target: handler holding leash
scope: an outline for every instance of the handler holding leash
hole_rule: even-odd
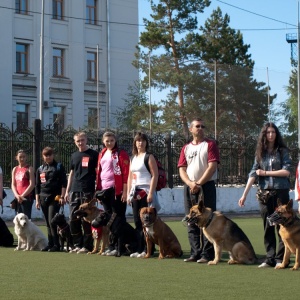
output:
[[[277,127],[274,123],[266,123],[261,130],[257,143],[254,164],[249,174],[249,178],[243,194],[238,203],[240,207],[243,207],[246,200],[247,195],[255,181],[258,178],[259,189],[257,193],[257,197],[259,202],[260,213],[263,220],[264,230],[264,243],[266,251],[266,259],[258,268],[274,267],[278,264],[281,264],[284,253],[284,245],[279,234],[279,225],[274,227],[269,224],[267,217],[273,213],[277,206],[277,199],[279,198],[283,204],[287,204],[289,200],[289,194],[290,184],[289,177],[291,169],[291,160],[289,156],[289,151],[285,144]],[[277,253],[276,252],[276,244],[275,227],[276,229],[279,243]]]
[[[82,203],[82,201],[91,201],[95,191],[96,167],[97,169],[98,152],[89,148],[87,144],[87,137],[85,132],[79,132],[74,135],[75,143],[79,151],[72,154],[71,159],[70,168],[71,170],[68,179],[68,183],[66,192],[67,200],[70,204],[70,228],[75,248],[70,251],[78,253],[87,253],[93,249],[93,240],[91,228],[91,224],[77,217],[74,213]]]
[[[215,141],[205,138],[204,129],[205,129],[204,122],[199,118],[195,118],[191,123],[189,129],[193,137],[192,141],[184,146],[181,151],[178,163],[179,173],[181,178],[184,183],[184,195],[185,213],[189,215],[190,208],[198,203],[198,197],[202,186],[204,197],[204,202],[205,206],[211,208],[214,212],[216,209],[216,191],[214,179],[215,181],[217,178],[217,166],[219,162],[219,150]],[[214,259],[214,251],[213,246],[201,232],[201,242],[200,239],[200,229],[195,225],[190,225],[188,228],[188,237],[191,248],[190,257],[184,260],[186,262],[191,262],[206,263],[209,261]]]

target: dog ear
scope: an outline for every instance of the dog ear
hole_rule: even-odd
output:
[[[293,201],[294,200],[290,199],[287,205],[288,208],[291,209],[293,208]]]
[[[200,189],[198,197],[198,204],[200,201],[204,201],[204,195],[203,191],[202,186],[199,186]]]
[[[282,203],[280,199],[278,197],[277,202],[278,207],[282,205]]]
[[[205,207],[204,205],[204,201],[202,200],[201,199],[198,203],[198,210],[202,213]]]
[[[19,222],[18,215],[16,215],[13,220],[13,222],[15,225],[19,224]]]
[[[98,199],[94,198],[89,202],[88,201],[88,206],[94,206],[97,200]]]

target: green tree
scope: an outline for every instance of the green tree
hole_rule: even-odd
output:
[[[212,126],[212,118],[216,116],[218,131],[223,132],[229,131],[241,134],[246,134],[257,132],[263,122],[267,119],[268,109],[268,95],[265,83],[256,81],[253,77],[253,70],[254,62],[248,52],[250,46],[244,43],[242,33],[229,27],[230,18],[227,14],[223,17],[221,9],[217,8],[200,28],[201,34],[195,33],[191,33],[189,37],[189,41],[194,41],[193,46],[195,57],[201,57],[206,64],[202,66],[211,74],[210,79],[214,82],[216,79],[216,108],[215,105],[215,95],[210,84],[209,95],[204,95],[202,86],[203,80],[201,77],[195,77],[196,82],[194,86],[201,86],[200,90],[195,88],[192,96],[189,94],[187,101],[187,106],[191,107],[195,106],[195,100],[200,110],[205,110],[206,116],[208,116],[210,125]],[[270,96],[270,102],[271,104],[275,96]]]
[[[136,130],[149,131],[150,127],[150,117],[149,100],[146,94],[145,90],[143,90],[139,82],[135,82],[134,86],[129,86],[128,91],[125,98],[125,107],[116,111],[117,125],[118,123],[118,129],[123,130]],[[160,106],[155,104],[151,106],[152,130],[157,131],[159,130],[161,123],[159,115],[160,113]]]
[[[151,81],[154,87],[159,89],[170,88],[176,90],[176,97],[178,100],[178,115],[181,126],[186,136],[188,136],[188,128],[184,102],[184,88],[186,80],[186,61],[190,56],[188,44],[186,37],[190,32],[196,30],[198,25],[197,14],[203,12],[210,4],[210,0],[164,0],[154,1],[150,0],[152,12],[151,16],[153,20],[144,19],[145,31],[140,34],[140,45],[152,51],[158,49],[164,49],[164,53],[152,57],[151,74]],[[139,54],[139,66],[147,75],[148,61],[148,54],[141,52]],[[146,74],[145,83],[149,80]]]

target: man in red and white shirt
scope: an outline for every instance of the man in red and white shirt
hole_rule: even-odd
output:
[[[188,214],[192,206],[198,203],[198,197],[201,186],[204,194],[204,206],[211,208],[214,212],[216,209],[216,194],[215,181],[217,178],[217,166],[219,162],[219,150],[214,140],[206,138],[204,132],[205,126],[203,121],[199,118],[195,118],[191,123],[189,129],[192,135],[193,140],[182,148],[178,163],[179,173],[181,178],[184,183],[184,195],[185,213]],[[202,242],[200,242],[200,229],[195,225],[190,225],[188,228],[188,237],[191,248],[190,257],[183,261],[190,262],[206,263],[214,258],[214,251],[213,246],[206,238],[203,234],[201,234]]]

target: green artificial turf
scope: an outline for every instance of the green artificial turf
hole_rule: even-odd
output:
[[[125,257],[118,258],[95,255],[61,253],[31,252],[16,251],[12,248],[0,248],[0,266],[1,270],[0,283],[0,290],[2,299],[132,299],[255,299],[299,299],[297,291],[300,280],[300,271],[266,269],[258,269],[256,265],[227,265],[228,254],[224,252],[222,261],[216,266],[211,266],[194,263],[184,263],[182,258],[190,256],[186,230],[180,221],[167,222],[179,239],[185,255],[179,259],[171,259],[157,260],[157,251],[154,258],[144,259]],[[238,218],[233,220],[245,231],[253,245],[258,257],[262,258],[264,254],[262,221],[258,218]]]

